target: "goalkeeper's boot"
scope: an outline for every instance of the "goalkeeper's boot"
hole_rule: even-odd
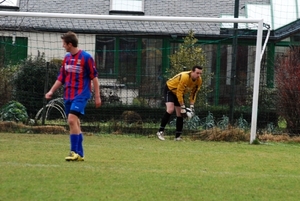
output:
[[[73,151],[71,151],[69,155],[66,157],[65,158],[66,161],[77,161],[80,156],[76,153]]]
[[[158,131],[157,133],[157,137],[161,140],[165,140],[164,136],[164,132],[162,131]]]
[[[82,157],[79,155],[77,159],[77,161],[84,161],[84,157]]]
[[[182,141],[182,138],[180,137],[178,137],[173,140],[175,141]]]

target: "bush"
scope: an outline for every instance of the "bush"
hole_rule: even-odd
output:
[[[21,123],[9,122],[0,122],[0,132],[19,133],[25,133],[44,134],[68,134],[68,133],[65,127],[61,126],[31,126],[25,125]]]
[[[47,86],[47,90],[49,89],[56,79],[58,71],[59,65],[57,61],[50,62],[48,71],[47,69],[47,63],[44,58],[44,54],[43,54],[35,57],[36,58],[29,57],[27,60],[20,64],[18,73],[16,75],[14,80],[14,84],[15,90],[14,99],[18,101],[24,105],[27,109],[28,114],[33,119],[35,115],[39,110],[39,109],[43,107],[43,103],[45,83],[47,76],[48,72],[49,81]]]
[[[299,81],[300,73],[300,56],[299,58],[300,51],[300,47],[292,47],[286,52],[284,56],[279,59],[278,65],[276,71],[275,78],[278,91],[277,96],[277,113],[285,120],[287,125],[287,129],[290,134],[298,134],[299,136],[300,130],[300,109],[299,105],[300,93],[300,79]]]
[[[227,129],[213,128],[201,131],[193,135],[193,138],[196,139],[198,138],[202,140],[213,141],[227,141],[232,142],[245,141],[249,141],[250,139],[250,134],[243,129],[231,127],[229,126]]]
[[[3,106],[0,111],[0,119],[3,121],[12,121],[25,123],[28,119],[28,115],[25,107],[20,103],[16,101],[10,101],[10,102]]]
[[[0,67],[0,98],[1,96],[0,103],[0,107],[12,100],[12,95],[13,89],[12,85],[13,77],[14,73],[19,69],[15,66],[9,66],[5,67]]]
[[[104,105],[99,108],[96,111],[95,108],[94,103],[90,103],[92,104],[88,104],[85,110],[86,115],[81,118],[86,122],[90,122],[103,121],[101,122],[109,121],[112,119],[118,120],[122,120],[122,116],[123,112],[128,111],[134,111],[139,114],[143,122],[158,122],[165,111],[165,107],[157,108],[153,108],[141,106],[131,105],[112,105],[114,104],[108,105]]]

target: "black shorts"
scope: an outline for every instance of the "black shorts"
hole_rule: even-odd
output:
[[[165,103],[169,102],[173,102],[175,106],[180,106],[180,104],[179,104],[177,96],[169,89],[167,85],[165,85],[164,93],[164,97]]]

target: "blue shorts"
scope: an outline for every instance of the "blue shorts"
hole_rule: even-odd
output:
[[[85,113],[84,111],[88,101],[88,99],[75,99],[73,100],[66,100],[64,101],[65,107],[65,112],[67,117],[69,113],[70,113],[74,114],[78,116],[80,113],[80,115],[84,115]]]

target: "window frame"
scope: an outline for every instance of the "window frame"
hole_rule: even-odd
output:
[[[138,15],[144,15],[144,1],[146,0],[140,0],[141,2],[141,8],[137,10],[131,9],[132,10],[128,9],[124,9],[120,8],[122,9],[116,8],[114,7],[114,3],[119,3],[120,5],[121,1],[126,1],[124,0],[110,0],[110,9],[109,14],[121,14]],[[128,2],[133,2],[138,0],[125,0]]]
[[[14,0],[14,2],[8,4],[5,2],[11,2],[11,0],[10,1],[4,0],[0,0],[0,8],[1,10],[6,9],[19,9],[20,4],[20,0]]]

